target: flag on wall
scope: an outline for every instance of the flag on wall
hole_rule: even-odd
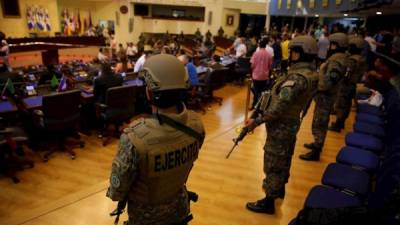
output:
[[[29,30],[33,30],[35,26],[33,18],[32,9],[30,6],[28,6],[26,11],[27,21],[28,28]]]
[[[27,6],[26,13],[27,21],[27,25],[29,30],[50,31],[51,29],[49,14],[47,9],[41,6]]]
[[[84,18],[84,31],[87,31],[88,27],[88,22],[86,18]]]
[[[91,13],[89,10],[89,26],[90,28],[93,27],[91,15]]]
[[[46,29],[49,31],[51,30],[51,26],[50,22],[49,13],[47,9],[45,9],[44,12],[44,21],[46,25]]]
[[[80,12],[78,9],[77,22],[77,29],[78,33],[82,33],[83,32],[82,29],[82,25],[80,16]]]
[[[63,22],[64,30],[63,30],[65,35],[68,35],[69,31],[68,33],[69,27],[69,16],[68,9],[64,9],[63,14]]]

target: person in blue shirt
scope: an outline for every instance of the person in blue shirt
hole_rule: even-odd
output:
[[[195,86],[199,84],[199,81],[195,65],[191,62],[189,61],[189,57],[186,55],[180,55],[178,58],[185,66],[186,67],[190,82],[191,87],[192,86]]]

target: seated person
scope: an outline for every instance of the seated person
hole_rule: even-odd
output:
[[[221,64],[221,60],[220,56],[216,55],[213,55],[211,62],[209,63],[209,67],[214,70],[215,70],[226,68]]]
[[[128,59],[126,54],[120,54],[120,62],[116,64],[115,69],[115,73],[120,73],[125,72],[125,73],[129,71],[127,70],[132,70],[133,68],[132,64],[128,62]]]
[[[189,78],[191,87],[192,86],[197,86],[199,83],[198,77],[195,65],[189,61],[189,57],[186,55],[181,55],[177,58],[185,65]]]
[[[53,78],[54,74],[58,80],[59,79],[62,77],[62,74],[57,70],[53,64],[49,64],[48,66],[47,64],[47,71],[46,71],[42,73],[41,74],[39,78],[38,85],[40,85],[45,84],[51,82],[49,81]]]
[[[144,47],[144,51],[141,57],[137,60],[135,65],[134,68],[134,72],[136,73],[142,70],[142,68],[147,58],[150,57],[150,56],[153,52],[151,47],[147,45],[145,46]]]
[[[74,77],[73,72],[68,66],[64,66],[61,70],[61,71],[66,83],[66,89],[64,90],[71,90],[75,89],[75,81]]]
[[[106,93],[108,89],[113,87],[120,86],[123,84],[123,78],[119,75],[115,74],[112,70],[110,65],[108,64],[103,64],[102,67],[101,75],[94,81],[94,87],[93,92],[95,101],[98,103],[105,103],[105,101]]]
[[[97,59],[101,62],[107,61],[108,59],[108,58],[103,52],[103,48],[100,48],[98,54]]]

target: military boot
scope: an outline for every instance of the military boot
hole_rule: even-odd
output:
[[[305,154],[300,155],[300,157],[299,158],[306,161],[319,161],[320,157],[320,154],[321,150],[317,150],[313,149],[311,151]]]
[[[314,142],[312,143],[306,144],[308,143],[304,144],[304,147],[312,150],[321,150],[321,147],[320,147]]]
[[[266,198],[259,200],[256,202],[250,202],[246,204],[246,208],[251,211],[258,213],[274,214],[275,212],[275,204],[274,206],[275,201],[274,199],[266,197]]]
[[[330,131],[337,132],[339,133],[343,128],[344,130],[344,124],[339,122],[334,122],[336,123],[332,123],[330,127],[328,128]]]

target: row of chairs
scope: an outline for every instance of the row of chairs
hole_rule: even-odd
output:
[[[49,158],[51,154],[58,150],[66,151],[74,160],[76,153],[70,148],[75,144],[83,148],[84,144],[78,133],[82,113],[81,106],[81,90],[70,91],[43,96],[42,105],[41,110],[36,110],[32,112],[33,120],[33,125],[23,125],[26,129],[16,128],[4,123],[0,128],[0,162],[1,160],[0,172],[11,178],[16,183],[20,182],[15,173],[18,168],[28,166],[33,167],[33,162],[23,158],[24,154],[22,149],[28,149],[28,145],[33,147],[34,150],[40,151],[42,145],[39,143],[44,141],[46,153],[41,156],[45,163]],[[144,87],[132,86],[125,86],[115,87],[108,89],[105,104],[97,104],[96,116],[102,121],[103,145],[107,143],[110,137],[117,133],[119,125],[130,120],[136,113],[136,100],[144,91]],[[49,145],[47,143],[55,143],[55,146]]]
[[[199,110],[203,112],[203,115],[206,111],[204,107],[204,104],[214,103],[215,102],[222,106],[222,98],[214,95],[214,91],[219,89],[225,86],[227,76],[229,76],[229,70],[224,68],[220,69],[217,69],[207,73],[204,78],[204,81],[199,83],[198,85],[189,90],[189,95],[187,102],[187,104],[190,109]]]
[[[400,96],[394,89],[386,94],[384,109],[368,105],[358,105],[356,119],[353,125],[353,132],[348,133],[345,138],[346,146],[341,149],[336,158],[336,162],[328,165],[321,179],[322,184],[313,187],[305,200],[304,207],[289,225],[320,224],[318,225],[333,224],[400,224],[399,210],[400,190],[400,136],[398,132],[400,123]]]

